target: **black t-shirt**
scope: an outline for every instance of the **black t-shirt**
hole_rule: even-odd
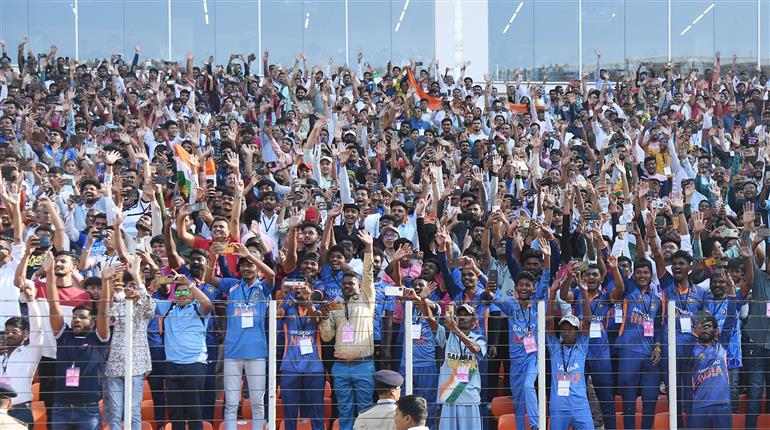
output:
[[[105,342],[100,339],[94,330],[84,336],[76,336],[69,326],[65,326],[57,341],[56,390],[54,402],[62,404],[76,404],[97,403],[102,397],[101,377],[103,373],[106,354],[109,341]],[[77,382],[71,376],[69,384],[74,386],[67,386],[68,372],[71,374],[78,373]]]

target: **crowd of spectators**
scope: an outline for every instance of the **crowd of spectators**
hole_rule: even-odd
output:
[[[550,428],[616,428],[616,395],[621,399],[623,428],[652,428],[660,395],[677,391],[680,428],[731,428],[743,402],[746,428],[756,428],[770,368],[770,269],[767,261],[770,124],[767,75],[722,64],[718,53],[713,67],[702,71],[644,62],[610,77],[596,51],[596,71],[562,85],[526,82],[517,74],[504,83],[464,75],[467,66],[442,68],[437,61],[371,65],[361,53],[353,65],[310,65],[300,52],[291,68],[272,63],[269,53],[232,56],[224,66],[189,55],[183,63],[143,61],[139,46],[130,62],[117,55],[86,65],[58,55],[56,45],[41,56],[27,50],[23,39],[14,62],[0,40],[0,320],[4,329],[0,381],[17,391],[9,414],[33,428],[32,400],[44,402],[50,429],[121,429],[126,390],[130,383],[133,428],[140,429],[145,381],[151,394],[155,425],[194,430],[218,419],[230,430],[244,417],[260,430],[271,413],[265,406],[269,356],[277,357],[280,415],[285,430],[294,430],[301,416],[313,430],[367,428],[493,429],[492,398],[512,397],[516,428],[538,428],[538,348],[547,348]],[[670,348],[666,331],[668,302],[675,302],[676,345]],[[407,366],[412,369],[415,397],[398,400]],[[546,342],[538,345],[538,304],[545,300]],[[277,333],[269,332],[269,301],[277,302]],[[677,363],[676,386],[670,386],[667,361],[672,355]],[[391,408],[386,421],[371,406]],[[268,337],[277,336],[277,349],[270,350]],[[125,378],[128,353],[133,377]]]

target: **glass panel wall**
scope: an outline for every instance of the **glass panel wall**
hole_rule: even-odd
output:
[[[391,9],[397,7],[389,1],[363,0],[349,0],[348,24],[349,30],[349,47],[350,53],[349,64],[355,64],[356,56],[359,52],[363,53],[370,64],[376,67],[383,67],[391,58],[394,24],[391,19],[392,14]]]
[[[549,81],[564,81],[573,79],[578,75],[579,43],[578,18],[578,2],[574,1],[554,0],[534,0],[534,19],[536,23],[534,44],[535,70],[532,80],[541,80],[547,73]]]
[[[522,1],[514,2],[499,0],[490,0],[488,5],[489,25],[489,52],[490,71],[494,79],[503,81],[507,79],[515,80],[514,70],[519,69],[524,79],[531,78],[535,66],[534,47],[535,8],[532,2],[526,2]]]

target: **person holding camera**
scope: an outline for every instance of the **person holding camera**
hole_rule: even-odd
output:
[[[297,420],[301,413],[302,417],[310,419],[313,430],[324,430],[324,404],[317,399],[323,398],[325,383],[318,327],[322,314],[313,302],[311,289],[305,281],[300,280],[284,279],[284,289],[289,291],[278,309],[278,318],[282,318],[285,350],[280,367],[281,374],[280,378],[281,394],[286,430],[296,430]]]

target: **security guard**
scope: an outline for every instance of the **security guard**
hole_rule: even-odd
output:
[[[397,372],[389,370],[378,370],[373,376],[375,387],[375,391],[379,398],[377,404],[364,411],[359,415],[354,424],[354,430],[365,430],[369,429],[386,430],[396,430],[395,423],[396,402],[400,399],[401,387],[404,382],[404,378]]]
[[[17,395],[14,389],[10,386],[0,382],[0,427],[4,430],[27,430],[27,426],[14,418],[8,415],[8,411],[12,405],[11,399],[16,397]],[[394,403],[394,410],[395,408],[395,401]]]

